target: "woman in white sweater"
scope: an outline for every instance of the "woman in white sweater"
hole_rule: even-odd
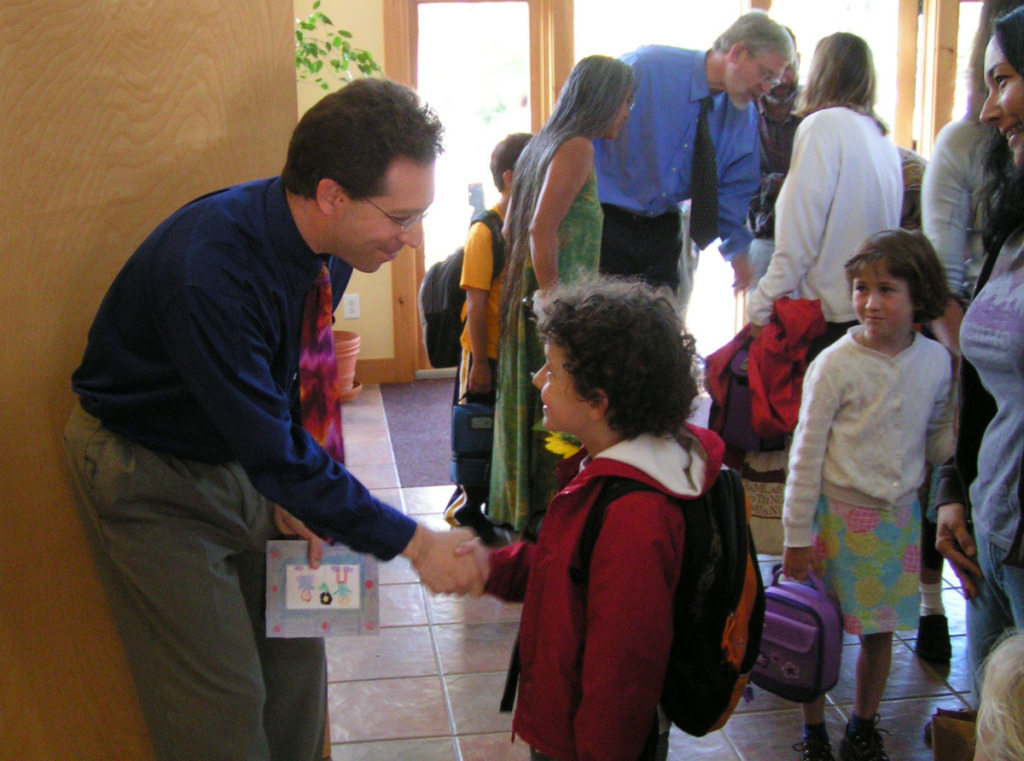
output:
[[[1021,0],[985,0],[982,6],[967,73],[967,108],[963,118],[946,124],[938,133],[922,186],[922,229],[933,245],[944,268],[952,297],[943,316],[929,324],[932,334],[959,359],[960,355],[960,327],[985,258],[983,235],[988,207],[996,194],[991,192],[1007,167],[1012,166],[1006,141],[995,128],[980,121],[980,112],[988,94],[985,78],[985,52],[992,33],[992,21],[1022,4]],[[929,480],[929,496],[922,524],[921,616],[914,650],[920,657],[933,663],[948,663],[952,656],[949,627],[942,598],[942,556],[936,549],[936,506],[934,500],[938,479],[935,473]],[[930,723],[925,736],[930,737]]]
[[[856,321],[843,266],[864,239],[878,231],[899,227],[903,191],[900,157],[883,124],[874,111],[876,79],[871,50],[863,39],[850,33],[837,33],[821,40],[815,50],[808,82],[802,92],[798,112],[805,117],[796,133],[791,167],[776,204],[776,248],[765,276],[748,296],[748,317],[755,330],[768,323],[774,301],[784,296],[820,300],[828,330],[811,348],[811,357],[843,335]]]

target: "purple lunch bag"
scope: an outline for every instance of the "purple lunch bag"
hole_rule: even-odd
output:
[[[765,588],[766,612],[760,654],[750,676],[750,681],[771,693],[795,702],[809,703],[835,686],[838,680],[842,648],[842,617],[838,601],[828,594],[823,583],[814,573],[809,574],[809,584],[793,581],[780,581],[781,571],[776,571],[770,585]]]

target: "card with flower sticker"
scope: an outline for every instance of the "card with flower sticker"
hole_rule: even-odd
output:
[[[373,556],[357,553],[342,545],[325,546],[321,564],[315,570],[308,565],[307,542],[303,540],[275,540],[267,544],[267,589],[266,608],[267,636],[283,638],[376,635],[379,628],[379,593],[377,560]]]

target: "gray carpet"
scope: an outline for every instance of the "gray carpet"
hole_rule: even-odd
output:
[[[446,485],[451,483],[449,476],[451,411],[454,378],[420,380],[407,384],[386,384],[381,386],[382,399],[401,487],[412,487]]]
[[[420,380],[407,384],[386,384],[381,386],[384,409],[394,454],[400,485],[404,487],[449,485],[451,407],[454,378]],[[695,412],[690,421],[706,427],[710,400],[705,396],[698,399]]]

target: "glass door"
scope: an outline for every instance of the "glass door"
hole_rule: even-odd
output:
[[[510,132],[531,132],[529,6],[525,2],[422,3],[418,6],[417,91],[437,111],[445,128],[445,152],[437,164],[435,201],[425,221],[425,267],[444,258],[463,243],[473,213],[496,204],[498,193],[489,171],[489,158],[494,146]]]

